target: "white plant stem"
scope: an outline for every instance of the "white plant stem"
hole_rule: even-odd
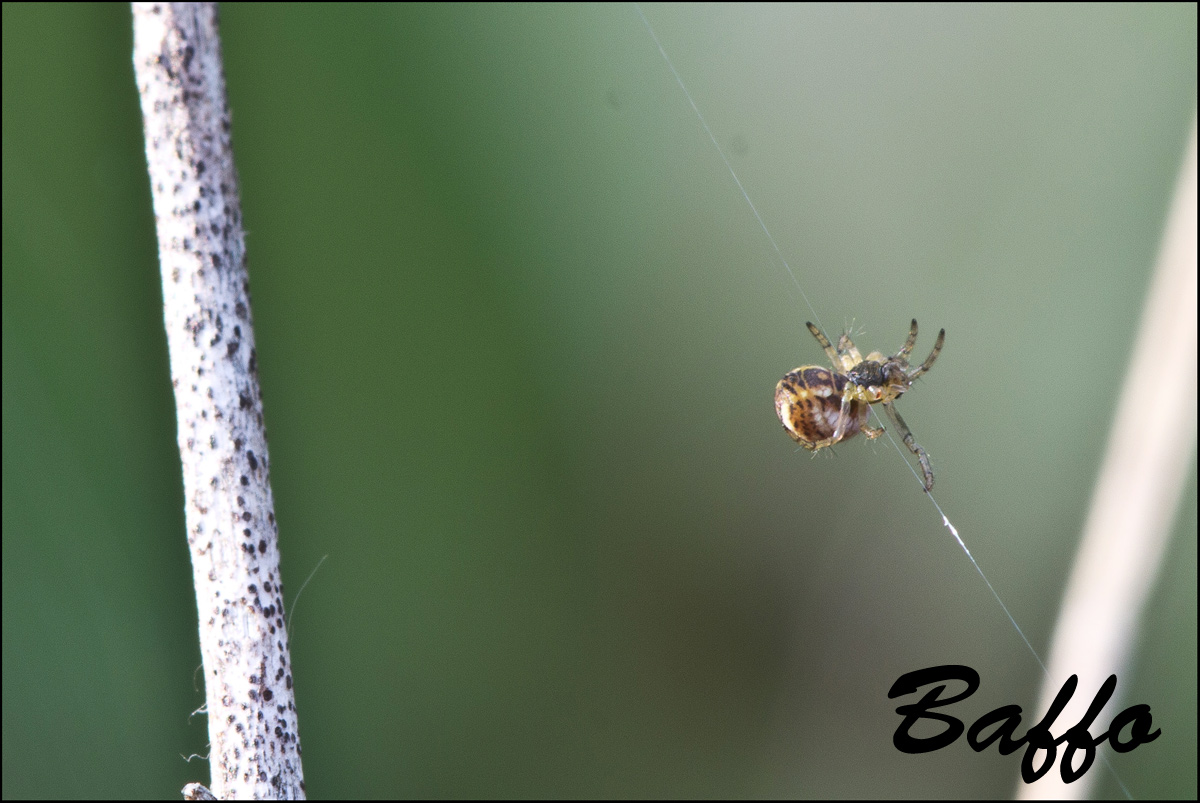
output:
[[[1194,117],[1143,313],[1081,540],[1056,625],[1035,722],[1042,717],[1067,677],[1077,674],[1080,687],[1055,724],[1054,735],[1079,721],[1102,683],[1111,674],[1118,675],[1117,700],[1121,699],[1144,610],[1163,564],[1197,447],[1197,123]],[[1023,800],[1086,799],[1106,772],[1097,764],[1077,782],[1066,784],[1055,770],[1034,784],[1020,784],[1017,796]],[[1106,730],[1122,704],[1111,702],[1090,730],[1094,738]],[[1134,700],[1139,703],[1163,705],[1172,701]],[[1127,728],[1120,741],[1131,740]]]
[[[218,798],[293,799],[305,796],[279,565],[279,555],[249,297],[243,229],[214,3],[134,4],[134,65],[141,103],[159,249],[171,377],[175,395],[184,484],[187,532],[197,599],[210,740],[211,790]]]

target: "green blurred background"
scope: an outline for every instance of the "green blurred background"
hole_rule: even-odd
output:
[[[955,712],[969,721],[1002,704],[1034,705],[1040,671],[888,442],[857,439],[812,460],[784,435],[771,407],[774,384],[787,369],[825,359],[802,325],[815,315],[797,293],[631,5],[604,6],[223,6],[222,32],[247,239],[308,792],[315,798],[509,796],[1010,796],[1019,760],[954,746],[915,758],[895,751],[889,686],[903,671],[957,662],[979,669],[984,687]],[[923,359],[939,326],[949,332],[940,362],[899,407],[935,462],[937,497],[1035,645],[1044,651],[1101,456],[1196,99],[1196,7],[1192,6],[650,7],[646,10],[827,330],[854,322],[860,345],[894,352],[916,316]],[[3,796],[8,797],[172,797],[187,780],[208,781],[207,750],[196,629],[150,199],[132,65],[128,6],[3,6]],[[1125,703],[1148,702],[1164,737],[1113,762],[1136,798],[1196,797],[1196,501],[1194,465],[1185,507],[1130,670],[1119,682]],[[296,605],[293,594],[325,554],[329,556]]]

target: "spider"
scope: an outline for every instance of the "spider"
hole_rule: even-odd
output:
[[[814,452],[851,437],[860,431],[870,440],[881,436],[885,430],[867,425],[870,404],[880,403],[901,435],[905,446],[918,458],[923,475],[924,490],[928,493],[933,486],[934,478],[928,455],[916,442],[909,428],[894,407],[895,400],[908,390],[916,379],[929,370],[943,347],[945,330],[941,330],[930,354],[922,364],[914,368],[907,362],[917,337],[918,326],[914,318],[906,342],[895,355],[886,358],[877,350],[864,358],[847,333],[840,336],[836,350],[822,330],[810,322],[807,327],[826,352],[834,370],[812,365],[801,366],[786,374],[776,387],[775,398],[777,413],[788,435],[806,449]]]

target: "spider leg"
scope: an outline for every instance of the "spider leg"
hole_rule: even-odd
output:
[[[842,361],[838,352],[822,331],[811,322],[807,322],[806,326],[818,342],[824,349],[836,370],[840,369],[842,365]]]
[[[850,337],[849,332],[845,332],[839,338],[836,350],[839,357],[838,370],[844,373],[848,372],[863,361],[863,357],[858,349]],[[867,359],[874,359],[870,355]]]
[[[912,319],[911,324],[910,332],[904,344],[895,356],[903,359],[906,361],[909,356],[917,338],[918,328],[916,319]]]
[[[945,329],[943,328],[939,333],[938,337],[930,354],[922,364],[915,369],[908,372],[909,381],[914,380],[930,369],[943,347],[945,336]],[[914,321],[914,334],[915,332],[915,319]]]
[[[891,402],[884,402],[883,407],[901,435],[905,445],[918,459],[922,470],[924,490],[927,494],[934,485],[934,477],[929,458],[925,450],[917,444],[911,431]]]

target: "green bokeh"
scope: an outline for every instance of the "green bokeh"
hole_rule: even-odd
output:
[[[853,320],[861,346],[894,351],[917,316],[922,357],[943,325],[947,348],[900,408],[936,464],[938,497],[1034,644],[1044,650],[1101,456],[1196,96],[1196,6],[650,7],[646,11],[814,307],[800,297],[631,6],[223,6],[222,27],[288,600],[325,554],[327,559],[293,609],[292,648],[307,787],[312,797],[673,796],[999,797],[1015,788],[1016,760],[956,746],[921,758],[895,752],[889,684],[902,672],[942,663],[972,664],[985,684],[963,716],[1035,698],[1039,671],[887,442],[855,440],[813,461],[782,435],[770,405],[774,383],[788,368],[824,359],[802,325],[816,315],[833,332]],[[3,5],[3,797],[164,797],[208,775],[205,727],[195,623],[150,201],[132,67],[128,6]],[[1122,693],[1151,706],[1164,738],[1114,762],[1136,798],[1196,797],[1196,498],[1194,473],[1169,562]]]

